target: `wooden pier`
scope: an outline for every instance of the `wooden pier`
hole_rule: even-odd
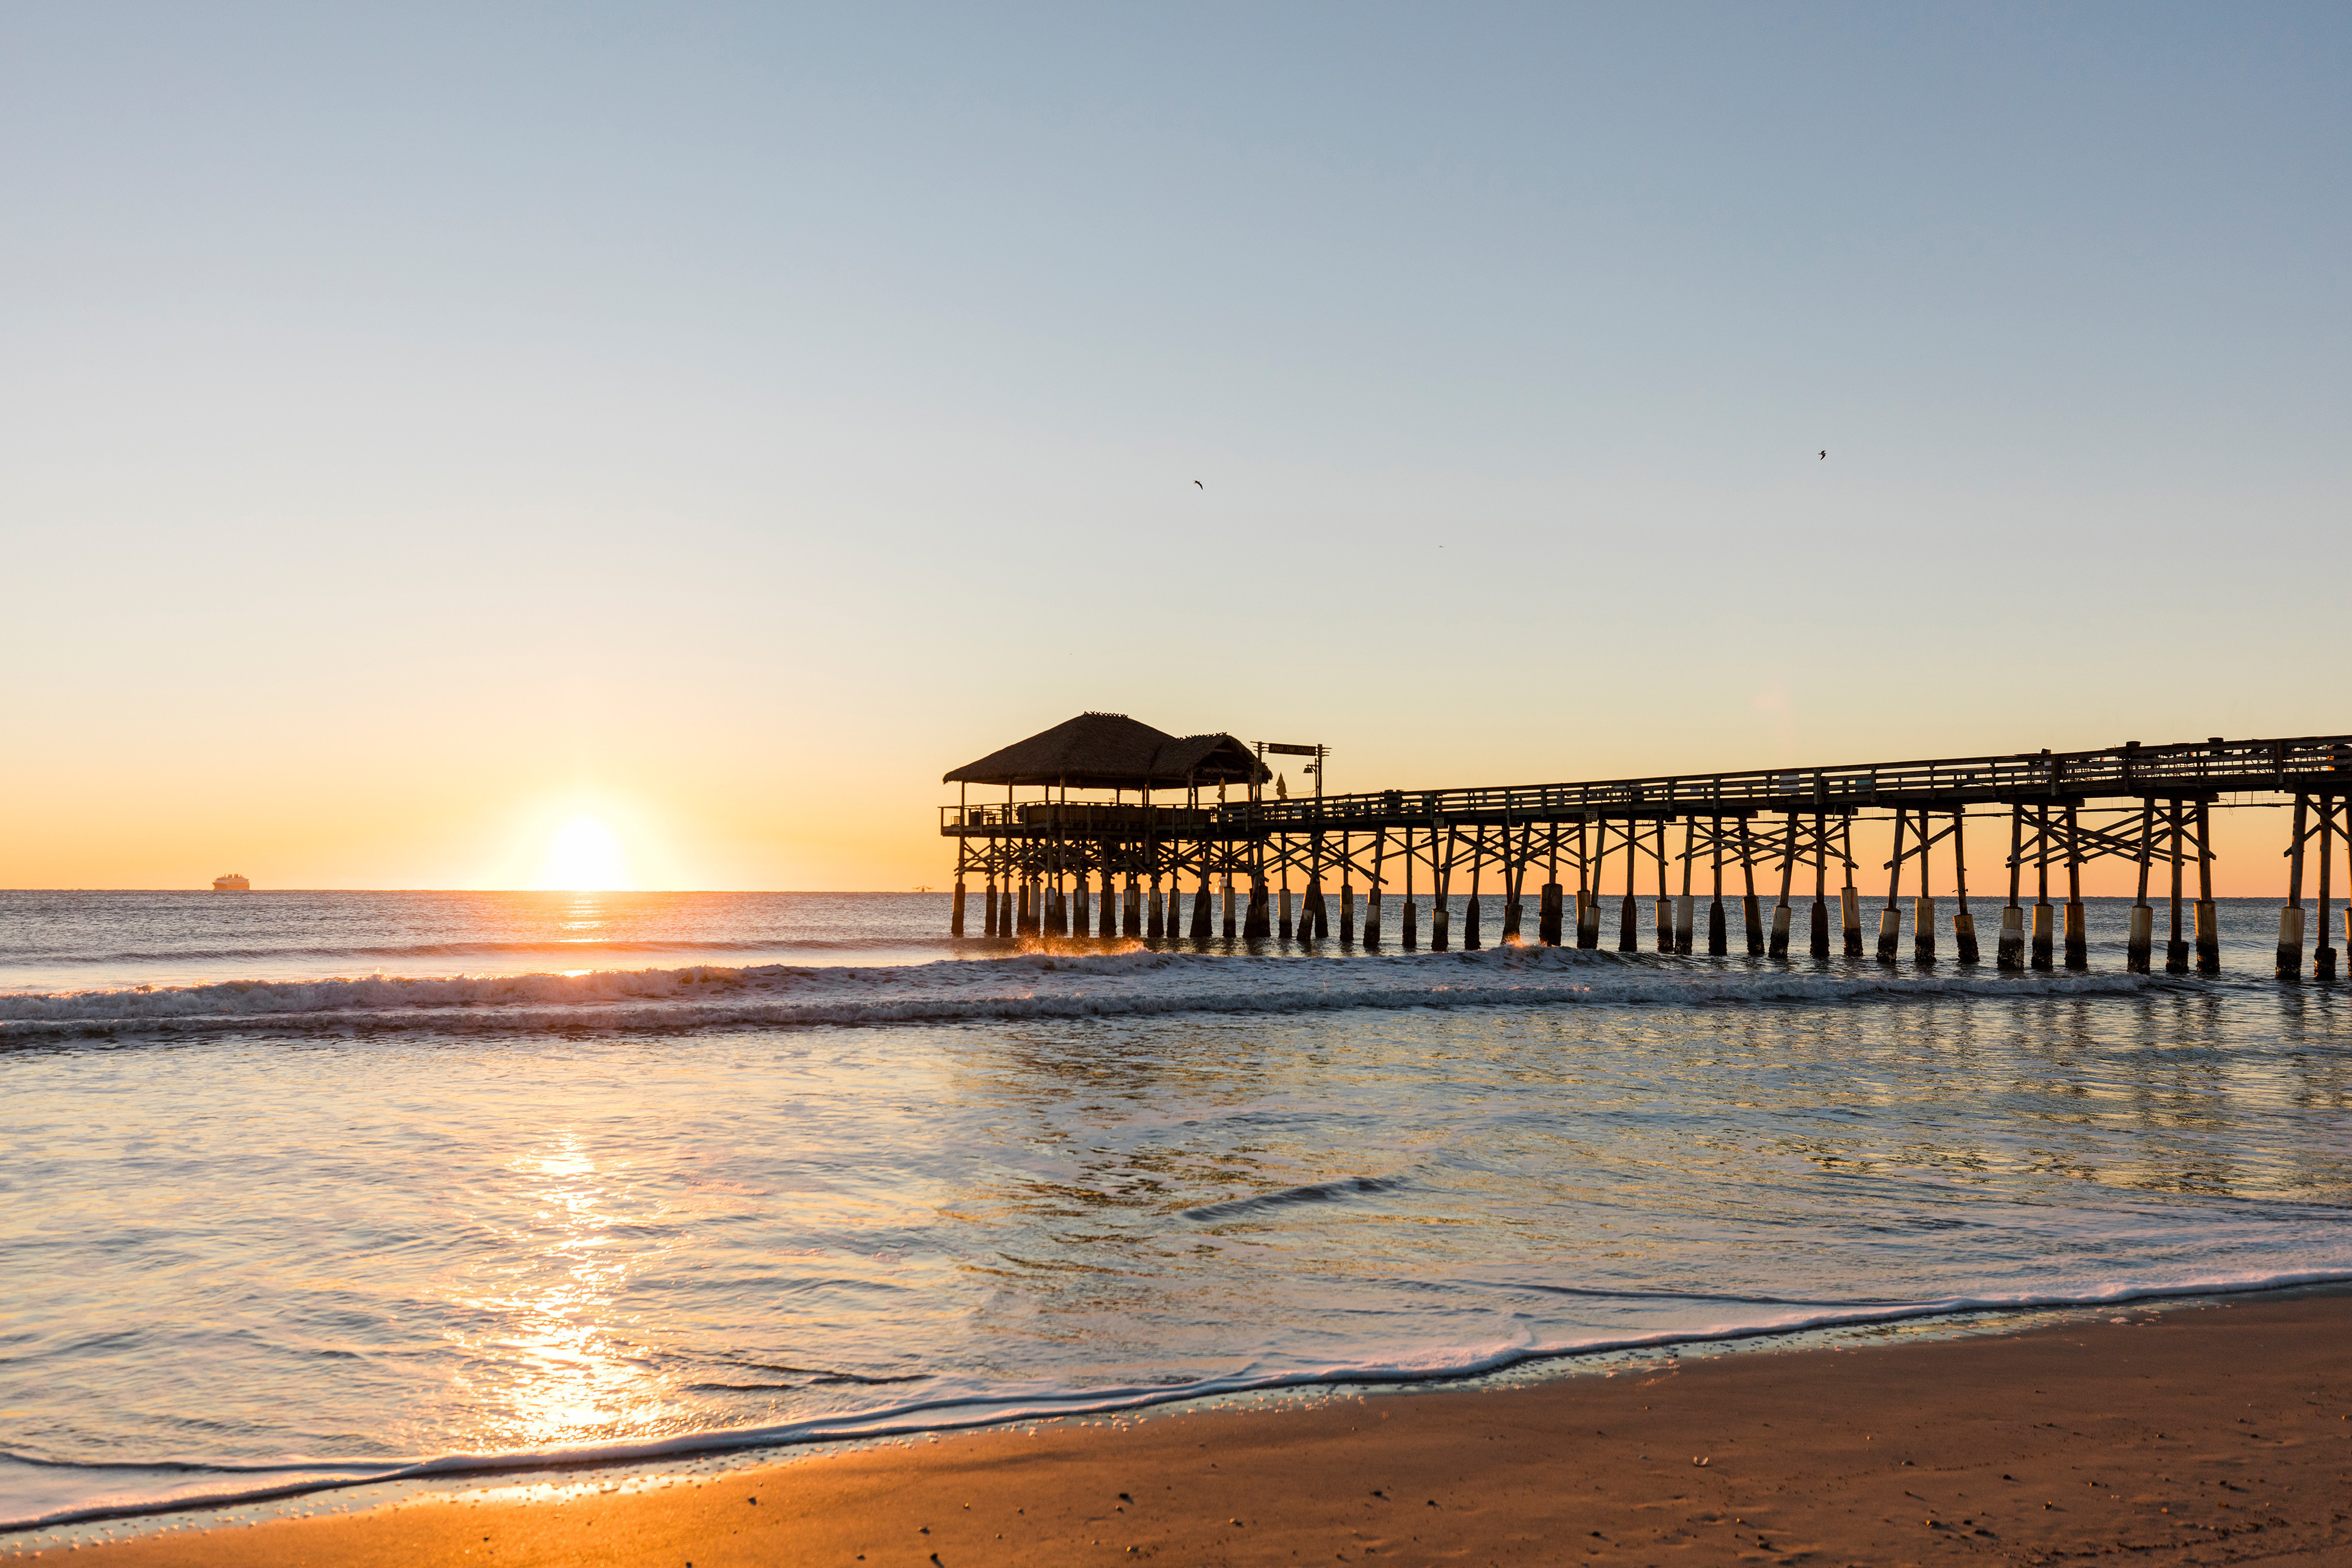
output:
[[[1948,878],[1952,956],[1962,965],[1980,963],[1965,853],[1970,824],[1990,829],[2007,884],[1992,957],[2001,969],[2087,967],[2082,868],[2105,856],[2136,862],[2138,886],[2126,944],[2126,967],[2146,973],[2155,965],[2151,883],[2168,902],[2166,972],[2219,972],[2210,818],[2223,796],[2256,795],[2293,805],[2276,971],[2283,980],[2304,977],[2306,852],[2315,848],[2314,979],[2335,980],[2338,951],[2330,940],[2335,845],[2352,858],[2352,736],[2120,746],[2102,749],[1486,788],[1321,794],[1324,747],[1244,742],[1225,734],[1177,738],[1119,715],[1087,714],[944,776],[961,789],[940,825],[958,848],[951,933],[967,935],[969,883],[982,882],[981,936],[1131,937],[1156,940],[1332,939],[1327,885],[1338,883],[1339,943],[1382,946],[1391,896],[1397,895],[1395,944],[1409,950],[1422,944],[1420,890],[1429,895],[1428,947],[1482,946],[1487,898],[1496,901],[1499,941],[1528,942],[1528,879],[1536,876],[1533,942],[1680,953],[1731,951],[1727,881],[1747,953],[1786,959],[1795,938],[1793,897],[1809,897],[1803,936],[1811,957],[1867,956],[1853,824],[1892,818],[1894,845],[1874,949],[1879,962],[1898,962],[1906,872],[1912,879],[1912,960],[1936,963],[1941,925],[1935,878]],[[1313,756],[1314,796],[1268,800],[1266,753]],[[1451,930],[1451,901],[1466,890],[1461,932]],[[1364,929],[1353,929],[1358,886],[1364,890]],[[1003,800],[975,800],[972,787],[1006,791]]]

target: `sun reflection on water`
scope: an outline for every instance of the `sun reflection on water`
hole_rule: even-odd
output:
[[[495,1278],[464,1298],[486,1321],[459,1381],[469,1383],[486,1419],[485,1443],[501,1448],[532,1448],[641,1434],[657,1420],[670,1392],[628,1330],[618,1302],[635,1271],[649,1260],[644,1248],[625,1244],[618,1232],[633,1226],[625,1180],[599,1168],[577,1135],[567,1131],[508,1164],[504,1173],[519,1183]]]

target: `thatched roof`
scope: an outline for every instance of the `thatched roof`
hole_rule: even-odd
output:
[[[1202,783],[1261,781],[1272,776],[1244,744],[1225,733],[1178,737],[1118,714],[1087,713],[944,775],[943,781],[998,785],[1055,785],[1084,789],[1129,789],[1181,787],[1189,781]]]

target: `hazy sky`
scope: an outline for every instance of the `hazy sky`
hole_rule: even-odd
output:
[[[0,6],[0,884],[192,886],[235,869],[266,886],[517,885],[567,816],[600,814],[649,885],[884,888],[944,881],[940,772],[1087,707],[1170,727],[1333,744],[1332,787],[1426,786],[2347,729],[2352,12],[2340,5],[1380,7],[1037,8]],[[2269,886],[2270,846],[2226,869]]]

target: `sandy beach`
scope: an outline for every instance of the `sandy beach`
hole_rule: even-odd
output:
[[[421,1500],[362,1514],[225,1529],[48,1553],[123,1568],[154,1565],[632,1564],[871,1564],[953,1568],[1155,1558],[1191,1563],[1732,1561],[1889,1564],[1974,1558],[2033,1563],[2113,1555],[2153,1563],[2352,1563],[2352,1293],[2339,1290],[2149,1311],[2003,1335],[1708,1357],[1680,1367],[1491,1389],[1373,1395],[1292,1410],[1177,1412],[1120,1429],[1082,1427],[986,1433],[830,1457],[632,1493],[586,1493],[543,1504]]]

